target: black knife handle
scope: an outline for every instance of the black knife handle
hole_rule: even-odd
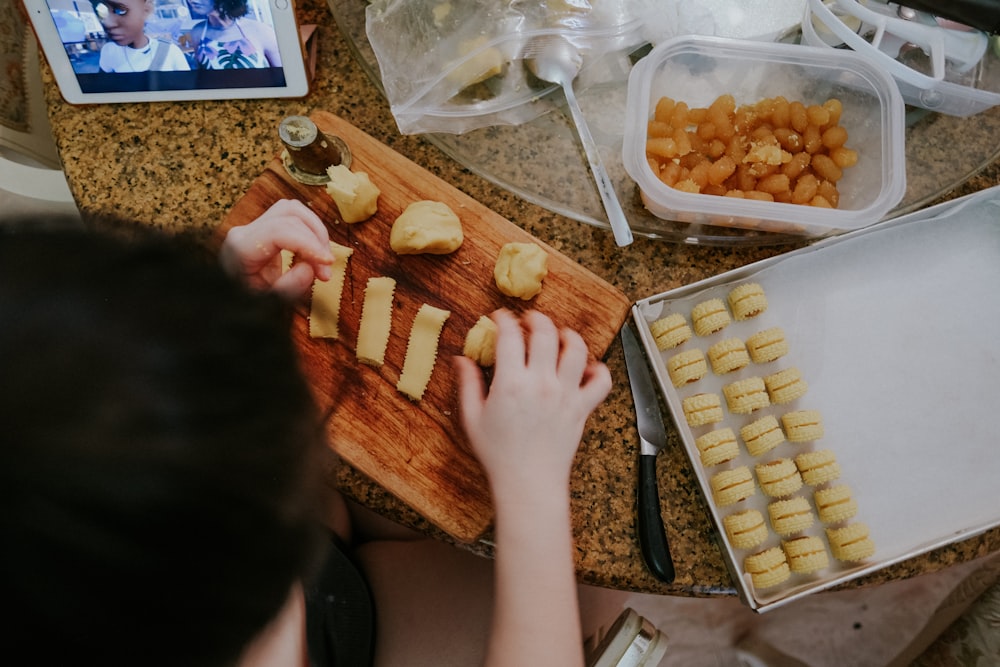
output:
[[[638,509],[638,527],[640,546],[648,568],[659,580],[670,583],[675,579],[675,570],[670,553],[661,515],[656,470],[656,455],[640,454],[639,462]]]

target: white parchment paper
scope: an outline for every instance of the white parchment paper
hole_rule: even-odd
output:
[[[728,466],[747,465],[812,449],[833,449],[842,468],[841,480],[852,488],[859,505],[857,520],[867,523],[877,547],[875,559],[857,566],[837,563],[815,575],[794,575],[787,585],[771,591],[743,591],[761,605],[819,589],[1000,524],[1000,286],[1000,188],[936,209],[929,220],[917,215],[750,266],[709,281],[637,302],[639,319],[648,323],[674,310],[689,317],[692,306],[710,297],[723,298],[737,283],[759,282],[769,298],[768,311],[750,321],[735,322],[723,331],[660,354],[646,328],[641,333],[648,349],[662,359],[695,345],[706,352],[713,342],[735,336],[744,338],[771,326],[783,327],[791,349],[787,357],[720,377],[711,373],[694,384],[674,390],[662,364],[658,374],[664,394],[704,488],[710,475],[722,468],[703,469],[693,439],[711,429],[729,425],[735,430],[761,416],[799,409],[818,409],[824,417],[825,437],[810,444],[785,443],[756,460],[745,452]],[[691,429],[686,425],[680,403],[687,394],[709,391],[722,395],[722,385],[748,376],[762,376],[796,365],[809,386],[807,393],[790,405],[768,407],[749,416],[727,414],[725,423]],[[766,516],[767,497],[759,494],[736,508],[712,508],[717,521],[730,512],[756,506]],[[729,555],[738,572],[745,553],[729,548]],[[824,535],[819,522],[809,534]],[[774,534],[765,547],[778,545]],[[807,486],[799,495],[812,496]]]

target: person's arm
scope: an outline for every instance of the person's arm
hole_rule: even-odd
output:
[[[611,386],[611,377],[605,365],[589,358],[586,344],[575,331],[557,329],[548,317],[534,311],[525,314],[522,325],[510,312],[499,311],[492,316],[498,327],[496,366],[488,391],[478,366],[468,358],[457,357],[463,424],[473,449],[488,474],[495,508],[496,572],[496,597],[486,665],[582,665],[584,657],[577,599],[570,513],[569,482],[572,464],[588,415],[606,398]]]
[[[330,249],[328,231],[318,216],[299,200],[279,200],[257,219],[246,225],[234,227],[229,230],[219,252],[219,261],[227,272],[241,277],[252,287],[264,290],[271,290],[288,298],[295,298],[304,294],[316,279],[325,280],[330,278],[333,259]],[[294,254],[296,260],[289,271],[282,273],[281,250],[287,250]]]

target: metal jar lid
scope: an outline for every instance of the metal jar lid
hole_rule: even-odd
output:
[[[288,116],[279,124],[279,135],[285,148],[282,154],[282,160],[286,169],[292,177],[301,182],[313,185],[322,185],[330,180],[327,171],[328,167],[341,164],[349,168],[352,161],[351,153],[345,142],[338,137],[325,135],[312,120],[304,116]]]

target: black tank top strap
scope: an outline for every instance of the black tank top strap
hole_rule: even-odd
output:
[[[363,573],[350,555],[346,544],[335,535],[331,535],[330,546],[326,561],[315,577],[305,587],[307,644],[311,667],[367,667],[373,664],[375,629],[374,605],[369,585]]]

